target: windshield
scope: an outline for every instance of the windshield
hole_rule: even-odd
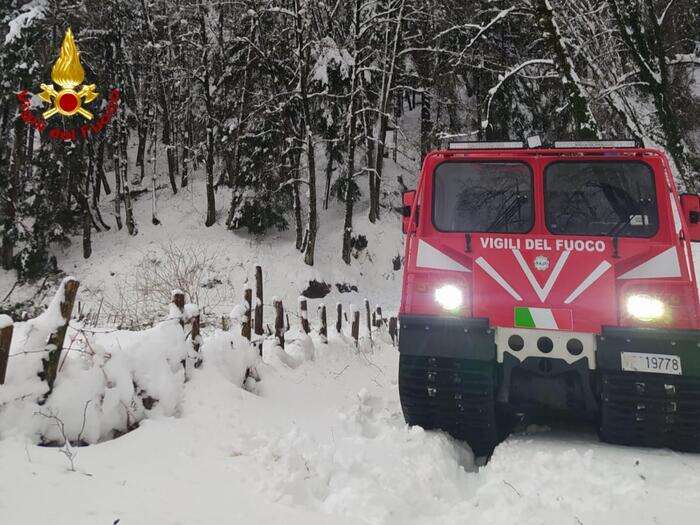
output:
[[[532,174],[527,164],[512,162],[446,162],[436,167],[434,177],[434,194],[433,219],[435,227],[442,231],[465,232],[498,232],[521,233],[529,231],[533,224],[532,195]]]
[[[553,162],[545,168],[545,213],[548,230],[554,234],[567,234],[634,237],[652,237],[658,229],[658,220],[653,173],[645,163],[630,161],[572,162]]]

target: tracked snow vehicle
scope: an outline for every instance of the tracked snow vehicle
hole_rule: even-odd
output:
[[[548,148],[528,148],[520,143],[456,143],[425,158],[417,190],[404,193],[405,264],[400,315],[399,391],[406,422],[429,429],[442,429],[468,442],[478,455],[489,454],[508,431],[513,417],[525,414],[584,417],[597,422],[601,439],[610,443],[671,448],[688,451],[700,450],[700,312],[697,279],[700,275],[700,201],[697,195],[679,195],[665,153],[622,142],[557,143]]]

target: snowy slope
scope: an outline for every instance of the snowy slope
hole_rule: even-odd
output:
[[[221,282],[206,292],[212,300],[206,306],[208,313],[227,314],[242,300],[244,288],[254,286],[254,264],[263,265],[265,281],[265,306],[270,308],[273,295],[296,308],[297,298],[313,278],[332,285],[332,291],[323,301],[330,309],[338,302],[360,306],[365,298],[384,307],[385,313],[396,309],[400,293],[401,271],[394,270],[393,259],[404,254],[399,214],[392,209],[400,206],[401,197],[397,187],[397,175],[401,174],[407,184],[414,185],[417,177],[417,163],[404,159],[408,170],[402,171],[389,160],[384,185],[388,193],[383,202],[382,220],[373,225],[368,221],[366,195],[355,205],[354,234],[367,236],[368,245],[348,267],[341,258],[344,204],[332,199],[329,210],[320,210],[315,266],[309,267],[303,263],[303,255],[295,249],[293,223],[287,231],[272,230],[266,236],[254,236],[244,230],[232,232],[224,226],[231,193],[225,189],[217,191],[218,222],[209,228],[205,227],[205,186],[203,178],[195,178],[175,196],[167,187],[158,191],[158,226],[151,223],[152,198],[149,193],[141,194],[133,205],[139,234],[131,237],[126,230],[116,231],[111,198],[105,199],[101,206],[104,219],[112,227],[111,231],[93,233],[93,251],[90,259],[82,259],[81,238],[76,236],[69,247],[54,246],[59,268],[81,280],[80,299],[85,309],[96,311],[103,297],[102,315],[110,312],[109,304],[120,304],[119,290],[126,288],[138,264],[146,258],[163,259],[163,250],[170,246],[207,255],[214,264],[206,278]],[[15,302],[34,297],[40,282],[15,287],[8,302]],[[15,274],[0,269],[0,301],[9,292],[15,281]],[[335,284],[346,284],[357,288],[357,292],[340,293]],[[41,293],[35,299],[47,302],[53,293],[52,286],[46,294]],[[310,301],[309,310],[314,313],[320,301]]]

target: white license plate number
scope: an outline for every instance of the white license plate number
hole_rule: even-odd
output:
[[[626,352],[621,352],[621,362],[622,370],[629,371],[654,373],[678,375],[682,375],[681,360],[679,356],[673,355],[642,353]]]

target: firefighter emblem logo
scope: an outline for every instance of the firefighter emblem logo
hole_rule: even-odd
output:
[[[549,258],[543,255],[540,255],[535,258],[534,263],[535,268],[540,271],[545,271],[549,268],[550,264]]]
[[[99,133],[107,126],[118,109],[121,91],[117,88],[112,88],[96,119],[93,114],[86,106],[93,102],[99,95],[95,90],[95,84],[84,84],[85,74],[72,30],[68,28],[62,41],[59,57],[53,65],[51,73],[52,83],[40,85],[42,91],[36,96],[25,89],[16,94],[20,104],[20,118],[31,127],[53,139],[68,141],[86,140],[90,137]],[[42,102],[51,106],[42,113],[34,114],[35,103],[40,107]],[[67,118],[51,119],[56,115]],[[71,119],[78,114],[82,119]]]
[[[92,84],[80,87],[84,80],[85,73],[80,61],[79,52],[76,45],[72,31],[69,27],[62,42],[59,57],[53,66],[51,74],[52,84],[41,84],[42,91],[39,95],[40,99],[53,106],[43,113],[43,118],[48,119],[57,114],[69,117],[77,114],[88,120],[93,120],[93,114],[82,105],[91,103],[99,95],[95,91],[96,86]],[[56,89],[53,84],[57,85],[60,89]]]

